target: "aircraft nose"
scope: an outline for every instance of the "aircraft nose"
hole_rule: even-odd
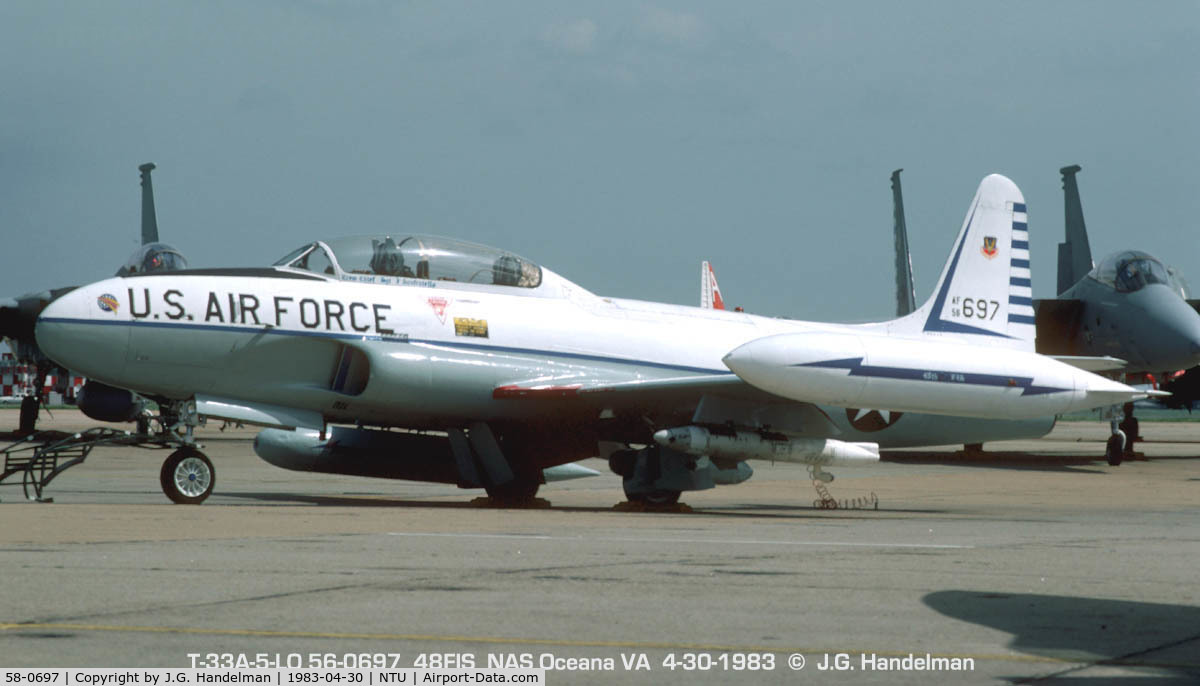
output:
[[[1139,306],[1144,313],[1144,337],[1146,350],[1153,350],[1160,363],[1161,369],[1150,371],[1171,371],[1190,367],[1200,363],[1200,315],[1176,292],[1164,285],[1155,284],[1146,287],[1135,295],[1140,296]]]
[[[125,366],[129,340],[128,313],[121,312],[121,303],[106,290],[84,287],[65,294],[49,304],[41,313],[35,326],[35,339],[40,349],[54,362],[79,374],[110,383],[117,382]]]

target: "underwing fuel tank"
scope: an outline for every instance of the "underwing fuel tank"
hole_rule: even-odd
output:
[[[757,459],[825,466],[861,465],[880,461],[878,443],[852,443],[829,439],[798,438],[794,439],[765,437],[756,432],[734,431],[727,433],[715,433],[698,425],[656,431],[653,437],[658,444],[669,449],[693,455],[738,460]]]
[[[268,463],[290,470],[396,479],[431,481],[443,483],[458,483],[459,479],[448,439],[442,436],[338,427],[330,428],[326,440],[322,440],[319,432],[305,429],[293,430],[267,429],[260,432],[254,440],[254,449],[257,455]]]
[[[1123,403],[1146,397],[1136,389],[1035,353],[1008,348],[949,341],[837,332],[814,332],[769,336],[746,343],[729,353],[722,361],[740,378],[758,388],[789,399],[834,405],[997,419],[1027,419]]]
[[[455,484],[461,482],[448,437],[436,435],[375,430],[336,426],[331,428],[326,439],[322,440],[318,431],[302,429],[292,431],[276,429],[265,429],[255,437],[254,446],[255,453],[266,462],[288,470]],[[600,475],[598,471],[572,463],[543,469],[546,482]]]

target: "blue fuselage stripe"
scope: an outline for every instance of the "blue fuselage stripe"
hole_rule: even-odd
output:
[[[261,327],[134,321],[114,321],[62,318],[41,318],[46,322],[76,325],[121,326],[251,334],[257,335],[266,334],[285,336],[324,338],[334,340],[426,345],[483,352],[545,356],[563,359],[624,364],[696,373],[734,375],[728,369],[699,367],[655,362],[643,360],[529,348],[511,347],[462,342],[452,340],[418,339],[396,336],[288,330],[282,330],[271,327]]]
[[[1016,249],[1029,250],[1029,242],[1025,240],[1012,240],[1012,248]]]
[[[939,370],[896,367],[862,364],[864,358],[859,357],[791,365],[795,367],[812,367],[848,370],[850,376],[944,383],[954,383],[972,385],[1022,389],[1022,395],[1036,395],[1069,391],[1073,389],[1041,386],[1034,385],[1032,377],[1025,377]]]
[[[1030,261],[1025,259],[1011,259],[1011,267],[1022,268],[1030,268]]]
[[[1031,278],[1014,277],[1010,277],[1010,286],[1027,287],[1031,287]]]
[[[1032,306],[1032,298],[1027,297],[1010,295],[1009,300],[1009,304],[1020,305],[1025,305]]]
[[[1028,324],[1032,325],[1036,323],[1036,321],[1034,317],[1026,315],[1014,314],[1008,314],[1008,321],[1011,323],[1024,324]]]

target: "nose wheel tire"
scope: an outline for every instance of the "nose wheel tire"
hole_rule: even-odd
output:
[[[1134,442],[1139,439],[1140,424],[1139,420],[1133,416],[1127,414],[1127,418],[1122,421],[1119,426],[1126,437],[1124,452],[1125,456],[1132,456],[1134,451]]]
[[[204,454],[193,448],[184,447],[175,451],[164,461],[160,473],[160,484],[167,497],[177,504],[200,504],[212,493],[215,483],[215,470],[211,462]]]

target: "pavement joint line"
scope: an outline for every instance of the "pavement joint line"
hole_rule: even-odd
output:
[[[485,539],[501,539],[563,541],[573,540],[624,542],[728,544],[799,546],[823,546],[879,548],[940,549],[963,550],[976,549],[974,545],[940,544],[861,542],[845,541],[795,541],[748,539],[697,539],[670,537],[654,538],[647,537],[559,536],[540,534],[502,534],[418,532],[387,532],[388,536],[406,537],[480,538]]]
[[[695,643],[549,639],[508,637],[420,634],[385,634],[338,632],[289,631],[152,626],[136,626],[57,623],[0,623],[0,631],[27,630],[59,630],[199,635],[244,636],[283,638],[318,638],[462,643],[590,648],[624,648],[658,650],[691,650],[700,651],[819,654],[824,653],[872,654],[883,657],[908,657],[913,651],[851,650],[844,649],[828,650],[763,646]],[[934,657],[947,658],[969,658],[981,661],[994,661],[1061,664],[1085,664],[1085,660],[1044,656],[1008,654],[930,654]],[[1149,666],[1139,662],[1137,666]]]

